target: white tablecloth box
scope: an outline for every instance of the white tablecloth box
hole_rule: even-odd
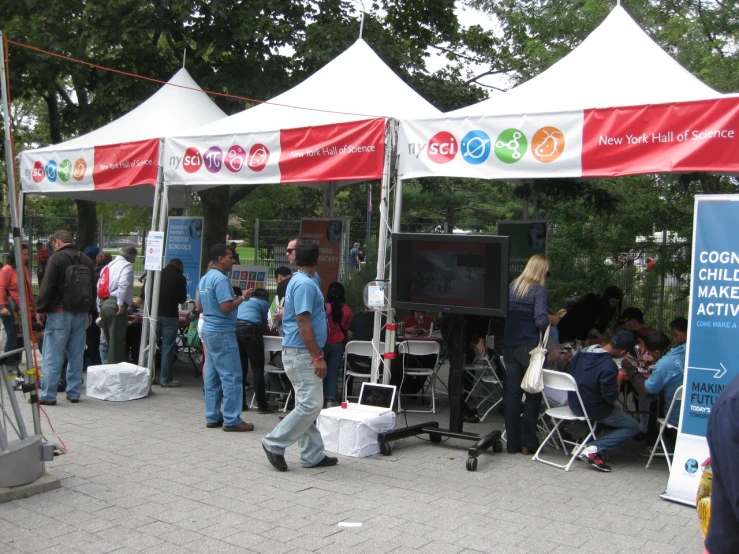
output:
[[[322,410],[317,420],[317,427],[321,434],[325,450],[347,456],[358,457],[367,457],[379,453],[378,433],[390,431],[395,428],[396,415],[392,410],[379,415],[374,413],[357,409],[343,409],[339,407]]]
[[[86,385],[88,397],[111,401],[127,401],[141,398],[147,396],[149,387],[149,372],[147,368],[124,362],[125,363],[98,365],[88,367]]]

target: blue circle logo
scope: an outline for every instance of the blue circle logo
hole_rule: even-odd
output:
[[[693,474],[697,472],[699,468],[699,464],[697,460],[695,459],[688,459],[685,463],[685,468],[688,474]]]
[[[45,167],[46,175],[49,181],[53,183],[57,180],[57,164],[53,159],[47,163]]]
[[[479,165],[486,161],[491,152],[491,141],[488,134],[479,130],[473,130],[466,134],[461,141],[461,153],[464,160],[473,165]]]

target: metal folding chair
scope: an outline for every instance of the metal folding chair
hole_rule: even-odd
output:
[[[681,403],[683,395],[683,387],[682,385],[676,390],[667,412],[664,418],[658,418],[660,429],[658,437],[653,446],[647,463],[646,468],[650,468],[651,462],[654,456],[659,456],[664,455],[670,471],[672,470],[672,466],[668,451],[668,449],[664,439],[664,432],[666,428],[676,429],[678,427],[668,422],[673,409],[679,409],[678,405]],[[656,450],[658,445],[661,445],[664,454],[657,453]]]
[[[280,380],[285,374],[285,370],[266,362],[264,369],[266,389],[264,393],[282,396],[286,394],[283,390],[269,390],[268,382],[270,376],[277,376]],[[282,337],[276,336],[263,336],[265,351],[267,353],[282,352]],[[283,408],[279,411],[286,412],[292,393],[292,388],[287,393]],[[252,409],[256,408],[255,401],[255,391],[249,404]]]
[[[428,412],[435,413],[435,377],[439,367],[440,355],[440,344],[436,342],[430,341],[407,340],[400,343],[398,347],[398,352],[402,356],[403,376],[403,381],[407,376],[416,377],[428,377],[427,382],[430,384],[421,389],[421,394],[422,398],[426,396],[425,391],[430,390],[431,404],[431,410],[404,410],[407,412]],[[408,367],[408,356],[435,356],[435,361],[432,367]],[[401,398],[404,396],[411,396],[402,393],[402,385],[398,395],[398,412],[403,411],[401,405]]]
[[[568,471],[575,460],[591,438],[595,440],[595,430],[593,422],[588,417],[576,383],[573,377],[566,373],[547,370],[543,370],[545,387],[568,392],[575,392],[583,412],[584,416],[578,416],[567,406],[552,408],[546,396],[543,395],[547,408],[545,414],[554,421],[555,425],[540,445],[532,459]],[[565,465],[558,464],[541,458],[541,451],[555,434],[566,453],[565,443],[573,446],[569,462]],[[590,431],[581,443],[563,439],[559,431],[559,427],[563,421],[585,421]]]
[[[350,397],[348,387],[349,378],[355,379],[370,380],[371,376],[371,369],[373,350],[372,341],[351,341],[346,344],[344,355],[344,364],[343,397],[345,402]],[[368,359],[366,361],[367,373],[352,370],[349,360],[349,355],[361,356]],[[379,344],[379,355],[384,354],[384,343]]]

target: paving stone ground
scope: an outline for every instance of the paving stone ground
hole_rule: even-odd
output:
[[[264,554],[422,552],[438,554],[463,552],[576,554],[583,553],[701,553],[702,541],[694,509],[660,500],[669,472],[662,459],[648,471],[633,447],[612,453],[613,473],[603,474],[578,461],[570,473],[532,461],[523,455],[483,453],[476,472],[465,471],[467,442],[453,441],[435,445],[412,437],[396,443],[391,457],[342,458],[334,468],[300,469],[295,446],[287,450],[288,473],[279,473],[268,464],[259,440],[278,423],[278,415],[243,414],[257,427],[253,433],[230,433],[204,427],[201,383],[183,363],[178,368],[183,387],[164,389],[155,385],[155,396],[121,404],[82,398],[81,404],[69,404],[61,393],[58,406],[45,408],[70,452],[47,465],[47,471],[59,478],[63,487],[49,493],[0,505],[0,552],[86,553],[91,554],[142,552],[152,554],[256,552]],[[445,426],[449,415],[442,398],[441,412],[435,416],[408,414],[409,423],[437,419]],[[499,416],[483,424],[467,424],[465,430],[483,432],[503,426]],[[361,528],[339,528],[339,522],[362,523]],[[53,438],[48,423],[44,421],[45,436]],[[397,426],[406,425],[401,415]]]

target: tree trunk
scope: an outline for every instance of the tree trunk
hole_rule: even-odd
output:
[[[80,200],[75,200],[77,207],[78,220],[77,224],[76,243],[79,248],[83,249],[89,246],[97,244],[97,234],[98,230],[97,226],[96,203],[92,201]]]
[[[207,267],[209,260],[210,250],[214,245],[225,243],[228,225],[228,218],[231,207],[229,186],[220,186],[201,191],[199,195],[201,199],[204,219],[203,242],[203,249],[201,259],[203,268]]]

